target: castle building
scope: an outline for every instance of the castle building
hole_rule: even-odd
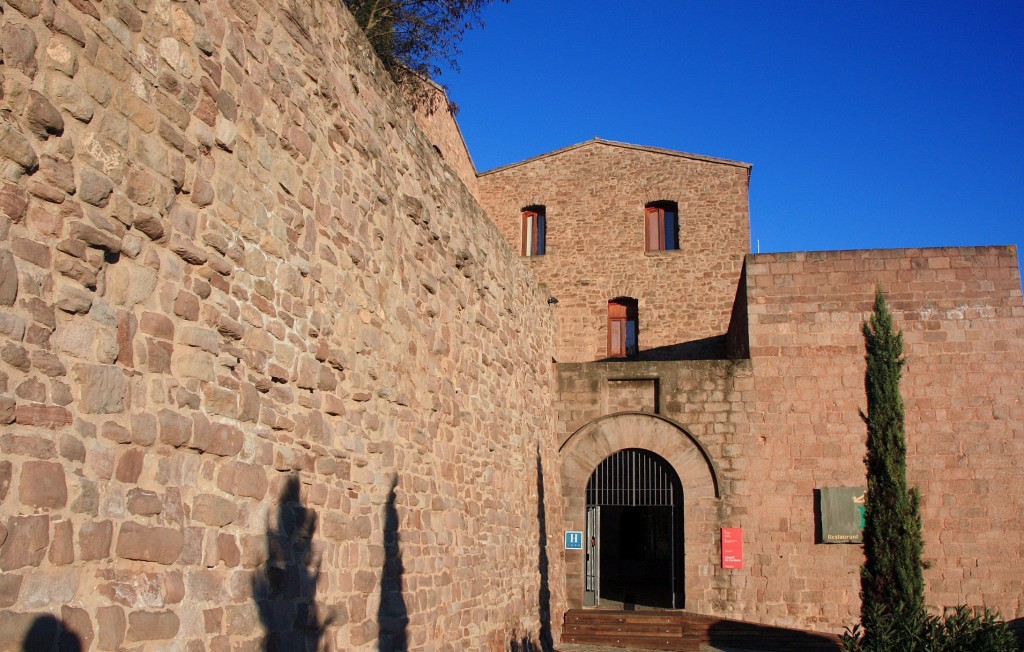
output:
[[[859,510],[864,494],[864,349],[860,326],[870,313],[876,286],[885,290],[905,339],[907,363],[903,387],[907,410],[910,482],[922,491],[929,605],[937,610],[963,603],[999,609],[1009,617],[1019,616],[1024,569],[1002,561],[1024,534],[1024,503],[1018,493],[997,488],[1020,486],[1024,417],[1019,388],[1024,386],[1024,318],[1015,247],[993,247],[749,254],[748,164],[597,139],[478,175],[478,198],[507,241],[557,301],[557,402],[559,457],[566,528],[583,533],[583,549],[564,551],[568,606],[668,607],[787,625],[839,629],[859,614]]]
[[[332,0],[160,2],[4,0],[0,19],[0,650],[81,649],[109,651],[302,649],[449,652],[550,648],[569,608],[661,608],[834,633],[858,620],[858,503],[864,486],[863,345],[860,329],[880,286],[905,337],[909,477],[922,495],[928,604],[936,611],[958,603],[999,609],[1008,620],[1024,618],[1024,309],[1014,246],[757,254],[749,253],[748,164],[597,139],[479,175],[448,112],[413,113],[343,4]]]

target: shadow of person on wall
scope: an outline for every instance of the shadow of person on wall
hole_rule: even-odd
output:
[[[80,639],[75,633],[65,628],[61,620],[50,614],[45,614],[35,618],[22,643],[22,652],[82,652],[82,645]]]
[[[268,556],[266,563],[253,579],[253,593],[265,632],[263,649],[268,652],[302,651],[311,652],[318,650],[327,623],[321,623],[315,598],[320,561],[313,551],[312,542],[317,525],[317,513],[301,504],[299,476],[295,474],[288,478],[279,498],[277,522],[272,529],[268,523],[266,536]]]
[[[381,580],[381,594],[377,617],[379,631],[378,640],[378,651],[383,652],[405,652],[408,648],[408,638],[407,629],[409,617],[403,594],[403,578],[404,568],[401,555],[399,525],[399,517],[396,506],[398,475],[394,474],[385,506],[383,539],[384,549],[384,559]]]

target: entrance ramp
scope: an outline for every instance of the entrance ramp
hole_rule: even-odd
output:
[[[637,650],[665,650],[695,652],[834,652],[842,649],[838,636],[777,627],[674,610],[618,611],[595,609],[574,609],[566,612],[562,632],[562,642],[568,644],[580,644]]]

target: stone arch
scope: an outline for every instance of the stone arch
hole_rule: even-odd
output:
[[[700,525],[711,521],[720,493],[718,475],[712,459],[697,439],[680,424],[656,414],[637,412],[622,412],[601,417],[582,426],[563,443],[559,452],[565,525],[567,530],[584,531],[586,516],[586,485],[593,471],[605,458],[618,451],[631,448],[647,450],[660,456],[670,464],[678,476],[683,488],[686,550],[690,550],[707,543],[701,539],[707,528]],[[565,568],[568,606],[576,609],[583,605],[584,573],[582,550],[574,556],[567,551]],[[688,586],[698,575],[698,561],[702,554],[687,554],[685,581]],[[689,586],[683,590],[688,603],[691,599]]]
[[[707,497],[720,498],[718,475],[711,458],[698,440],[681,425],[660,415],[638,412],[625,412],[600,417],[581,427],[564,442],[560,449],[563,490],[566,496],[582,495],[590,475],[600,462],[617,451],[629,448],[645,449],[657,454],[670,463],[680,478],[687,496],[692,498]]]

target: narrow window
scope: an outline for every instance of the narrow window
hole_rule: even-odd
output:
[[[522,209],[522,256],[540,256],[545,254],[546,246],[546,214],[544,206],[530,206]]]
[[[676,202],[666,201],[648,203],[645,208],[645,235],[647,251],[675,250],[679,249],[679,232],[678,209]]]
[[[619,297],[608,302],[608,357],[631,357],[638,353],[638,301],[627,297]]]

